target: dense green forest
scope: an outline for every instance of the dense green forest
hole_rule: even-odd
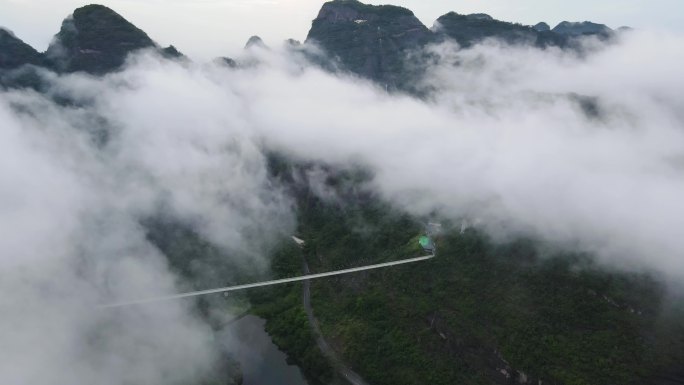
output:
[[[684,305],[670,296],[665,286],[647,273],[616,273],[599,267],[589,255],[560,253],[529,238],[501,244],[474,228],[463,230],[459,226],[443,220],[443,232],[436,236],[437,257],[420,263],[315,280],[311,284],[312,307],[326,339],[347,364],[373,385],[538,383],[571,384],[668,384],[667,377],[680,378],[684,368]],[[274,178],[288,189],[297,202],[298,224],[297,235],[307,243],[301,248],[287,238],[273,254],[270,276],[264,276],[256,266],[235,265],[218,250],[184,227],[159,218],[147,221],[148,237],[168,256],[173,267],[195,288],[241,283],[272,277],[301,276],[305,260],[315,273],[423,255],[417,239],[424,233],[426,218],[416,218],[383,201],[364,187],[373,174],[355,169],[342,171],[310,164],[294,166],[283,157],[272,156],[270,166]],[[213,322],[211,308],[233,309],[251,303],[250,312],[266,319],[266,329],[276,343],[304,372],[311,384],[341,383],[333,366],[319,350],[305,311],[301,283],[249,290],[244,293],[201,298],[198,309]],[[307,186],[306,177],[313,167],[327,175],[325,183],[335,196],[319,197]]]
[[[453,229],[445,222],[445,232],[437,238],[438,252],[435,259],[417,264],[312,281],[312,306],[327,339],[354,369],[372,384],[487,384],[525,381],[564,384],[608,384],[653,383],[681,370],[684,356],[684,314],[680,303],[670,300],[664,287],[648,274],[611,273],[596,266],[590,256],[542,252],[534,240],[521,240],[504,244],[496,243],[475,229]],[[303,250],[288,246],[274,257],[274,271],[287,276],[301,272],[303,256],[315,272],[421,255],[416,240],[424,224],[352,186],[360,184],[356,173],[333,173],[327,183],[339,193],[339,200],[325,201],[304,190],[298,190],[300,235],[307,243]],[[251,295],[257,313],[268,320],[267,328],[278,344],[318,382],[330,378],[329,369],[320,359],[301,302],[301,284],[260,291]],[[277,174],[286,175],[282,163]]]

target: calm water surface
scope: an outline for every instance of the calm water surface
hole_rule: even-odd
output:
[[[287,364],[286,360],[287,356],[278,349],[264,329],[265,321],[259,317],[248,315],[228,325],[221,333],[221,337],[230,353],[240,362],[244,378],[244,385],[308,385],[302,374],[301,370],[296,366]]]

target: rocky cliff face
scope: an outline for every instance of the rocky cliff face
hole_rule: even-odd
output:
[[[589,35],[610,36],[612,30],[604,25],[587,22],[579,23],[563,22],[551,31],[545,22],[532,27],[497,20],[486,14],[463,15],[451,12],[438,18],[433,31],[421,23],[409,9],[389,5],[377,6],[364,4],[356,0],[332,0],[323,5],[310,30],[306,42],[318,44],[332,58],[310,57],[310,61],[329,69],[341,68],[374,81],[389,89],[410,90],[413,80],[421,73],[421,61],[415,53],[429,43],[450,39],[457,41],[464,48],[491,37],[511,44],[530,44],[542,47],[550,46],[571,47],[575,37]],[[152,48],[168,59],[184,59],[183,55],[172,46],[162,49],[143,31],[109,8],[99,5],[89,5],[77,9],[63,23],[61,29],[44,55],[39,53],[7,31],[0,29],[0,70],[7,72],[26,64],[44,66],[59,72],[73,72],[80,71],[100,75],[119,69],[129,54],[140,49]],[[264,46],[259,37],[252,37],[246,47]],[[6,72],[0,81],[8,85]]]
[[[137,50],[156,46],[146,33],[136,27],[111,9],[100,5],[88,5],[75,10],[72,16],[64,20],[60,31],[55,37],[47,50],[46,55],[53,68],[62,72],[71,72],[82,71],[94,74],[102,74],[119,68],[130,53]]]
[[[364,4],[356,0],[332,0],[323,5],[308,34],[307,42],[317,44],[339,63],[341,68],[366,78],[374,80],[388,88],[410,90],[412,81],[421,70],[420,60],[414,60],[420,55],[410,55],[429,43],[449,40],[453,40],[466,48],[488,39],[495,39],[508,44],[526,44],[542,48],[552,46],[564,48],[581,49],[581,45],[577,44],[576,37],[594,34],[606,35],[610,29],[600,24],[588,23],[563,24],[553,30],[545,23],[540,23],[533,27],[496,20],[489,15],[480,13],[467,15],[450,12],[440,17],[432,30],[424,26],[409,9],[389,5],[377,6]]]
[[[43,58],[41,54],[18,38],[10,31],[0,28],[0,69],[12,69],[17,68],[25,64],[30,64],[39,65],[43,63]]]
[[[403,82],[402,76],[411,71],[404,59],[410,50],[419,48],[433,40],[433,33],[416,18],[410,10],[394,6],[377,6],[367,5],[355,0],[334,0],[324,4],[317,18],[314,20],[306,41],[317,44],[339,60],[343,67],[362,76],[375,80],[389,87],[400,87]]]

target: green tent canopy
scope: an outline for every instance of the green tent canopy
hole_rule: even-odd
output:
[[[427,248],[431,247],[431,241],[429,237],[424,235],[419,238],[419,242],[420,244],[423,248]]]

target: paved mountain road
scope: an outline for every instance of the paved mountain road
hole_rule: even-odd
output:
[[[330,346],[325,339],[322,333],[318,322],[313,313],[313,310],[311,305],[310,286],[310,280],[305,280],[303,286],[303,302],[309,323],[315,335],[317,344],[322,353],[329,359],[338,373],[348,381],[351,385],[369,385],[359,375],[347,366]],[[306,275],[310,274],[309,266],[304,258],[303,263],[304,271]]]

